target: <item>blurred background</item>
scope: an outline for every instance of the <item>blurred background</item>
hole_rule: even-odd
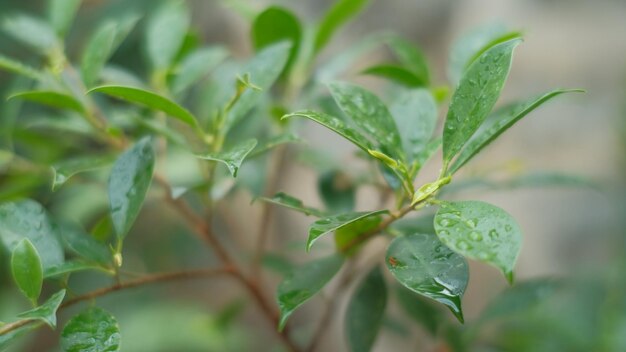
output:
[[[525,98],[553,88],[584,88],[588,93],[561,97],[535,111],[489,147],[456,177],[460,179],[492,174],[503,176],[525,172],[554,171],[578,175],[593,181],[599,187],[535,187],[508,189],[467,189],[452,198],[484,200],[502,207],[518,220],[525,236],[515,275],[520,282],[542,278],[568,278],[568,284],[542,302],[531,315],[518,318],[512,316],[480,332],[485,343],[469,350],[572,351],[626,351],[626,263],[625,248],[626,191],[624,175],[626,164],[626,2],[622,0],[420,0],[373,0],[366,10],[338,34],[319,59],[322,64],[367,34],[383,31],[398,32],[422,48],[432,69],[434,85],[445,84],[449,49],[455,39],[475,27],[496,21],[524,32],[525,41],[515,52],[512,70],[499,102],[503,103]],[[270,350],[260,342],[273,339],[271,333],[247,302],[247,297],[228,279],[209,283],[193,282],[138,289],[105,297],[98,301],[119,317],[125,351]],[[289,8],[308,24],[316,23],[333,0],[271,1],[220,1],[190,0],[194,27],[202,43],[219,43],[229,48],[237,59],[251,57],[249,9],[259,11],[271,4]],[[141,272],[204,264],[212,261],[169,211],[150,201],[132,232],[145,235],[130,237],[127,245],[143,255],[125,258],[133,271]],[[77,59],[96,22],[131,11],[149,14],[157,2],[149,0],[85,0],[66,42],[70,58]],[[500,273],[488,266],[470,262],[471,279],[463,303],[469,328],[508,286]],[[375,346],[376,351],[437,350],[437,342],[392,305],[388,321]],[[222,208],[224,216],[218,223],[231,221],[239,234],[234,240],[245,248],[252,248],[259,207],[250,203],[251,192],[238,192]],[[277,253],[302,240],[312,219],[277,208],[271,222],[272,247]],[[316,190],[317,174],[303,163],[292,163],[281,178],[280,189],[313,205],[323,204]],[[343,163],[354,163],[354,148],[318,125],[307,125],[298,132],[309,144],[327,151]],[[135,30],[115,54],[112,62],[145,76],[141,30]],[[384,81],[359,75],[359,71],[390,56],[381,48],[365,55],[340,78],[361,83],[375,91],[384,92]],[[295,333],[305,341],[312,333],[325,299],[317,297],[292,317]],[[0,15],[20,11],[43,16],[46,2],[31,0],[0,0]],[[319,351],[345,351],[341,314],[337,314],[321,344]],[[25,351],[56,351],[54,335],[43,328],[36,338],[24,341],[20,348]],[[33,62],[30,52],[0,32],[0,54]],[[357,210],[366,210],[377,204],[372,190],[364,189],[357,194]],[[18,298],[3,290],[0,303],[3,315],[16,310]],[[14,88],[14,77],[0,70],[0,96],[5,97]],[[103,190],[95,190],[93,199],[82,204],[85,212],[107,201]],[[436,157],[424,174],[424,182],[436,177],[440,166]],[[367,250],[380,255],[385,241],[374,241]],[[287,257],[296,262],[308,261],[299,248]],[[55,212],[65,212],[62,201],[49,201]],[[281,276],[272,274],[268,292],[272,293]],[[84,282],[103,282],[101,278],[81,277]],[[3,281],[9,286],[10,276],[3,272]],[[338,307],[343,311],[345,295]]]

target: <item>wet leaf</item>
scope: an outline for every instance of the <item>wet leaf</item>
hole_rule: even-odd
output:
[[[398,301],[406,313],[415,321],[423,326],[432,336],[436,336],[439,330],[446,320],[442,313],[433,303],[422,296],[417,294],[403,286],[398,286],[397,290],[396,290]]]
[[[368,0],[340,0],[334,4],[334,5],[325,15],[318,27],[315,36],[313,47],[313,56],[323,49],[338,29],[344,24],[361,11],[368,2]]]
[[[499,96],[509,72],[514,48],[520,43],[522,39],[516,38],[494,46],[482,54],[467,70],[461,80],[452,98],[444,127],[443,138],[443,158],[446,165],[456,155],[481,125],[495,104]]]
[[[362,71],[362,74],[366,74],[371,75],[382,77],[399,84],[409,87],[420,87],[425,85],[425,82],[423,81],[412,72],[404,67],[391,64],[381,64],[369,67]]]
[[[132,226],[140,210],[152,180],[155,160],[155,156],[150,137],[144,137],[133,146],[122,154],[116,161],[112,169],[108,184],[108,192],[112,223],[119,240],[124,238]]]
[[[172,92],[175,94],[179,94],[200,80],[215,68],[228,57],[228,51],[222,47],[217,46],[199,49],[186,56],[181,63],[180,63],[171,86]]]
[[[282,192],[279,192],[270,198],[264,197],[260,197],[257,199],[267,202],[285,207],[302,213],[306,215],[312,215],[318,217],[325,215],[321,210],[311,207],[305,206],[301,200]]]
[[[302,35],[302,31],[300,23],[297,17],[290,10],[277,6],[272,6],[267,8],[256,17],[252,25],[252,41],[256,50],[262,49],[272,44],[286,40],[292,43],[290,54],[283,72],[287,72],[294,62],[297,56],[300,47],[300,43]]]
[[[341,267],[344,261],[343,257],[339,255],[333,255],[309,262],[293,269],[278,286],[277,297],[281,315],[278,329],[283,330],[288,318],[293,312],[297,308],[313,296],[325,286],[335,275]]]
[[[257,144],[257,139],[250,139],[236,145],[228,150],[217,153],[210,153],[195,156],[199,158],[207,160],[217,161],[225,164],[233,177],[237,177],[237,173],[247,155],[254,149]]]
[[[18,314],[17,317],[26,320],[37,320],[41,321],[49,326],[53,329],[56,329],[57,320],[56,313],[65,296],[66,292],[65,290],[60,290],[51,296],[46,302],[39,306],[31,310]]]
[[[340,229],[350,224],[365,218],[376,216],[389,213],[387,210],[378,210],[380,211],[364,212],[355,212],[331,216],[317,220],[310,226],[306,249],[308,252],[315,241],[322,236]]]
[[[88,91],[88,93],[99,92],[121,99],[125,100],[134,104],[145,106],[154,110],[160,111],[185,123],[191,126],[197,126],[197,120],[190,112],[173,101],[167,98],[146,90],[138,88],[116,85],[107,85],[105,86],[99,86]]]
[[[102,168],[112,163],[113,159],[111,156],[90,156],[88,157],[79,157],[58,162],[51,167],[53,171],[53,177],[52,190],[56,191],[69,180],[69,179],[77,174]]]
[[[121,339],[119,326],[114,317],[102,309],[97,307],[92,307],[80,313],[72,318],[65,326],[61,334],[61,346],[65,352],[100,352],[104,351],[111,352],[116,352],[120,350],[120,345]]]
[[[426,148],[433,135],[436,126],[438,114],[437,109],[437,105],[431,93],[425,89],[417,89],[400,92],[389,109],[394,119],[401,137],[403,148],[409,161],[418,161],[420,155]]]
[[[43,269],[39,255],[35,247],[28,239],[24,238],[13,248],[11,259],[11,269],[12,275],[18,287],[23,294],[35,304],[41,292],[43,277]]]
[[[355,293],[351,298],[347,310],[345,320],[345,329],[349,346],[351,351],[367,352],[371,350],[375,342],[378,332],[383,321],[385,308],[387,300],[387,288],[380,267],[376,266],[364,279],[360,284]]]
[[[15,13],[8,15],[5,13],[3,17],[0,21],[0,28],[15,39],[27,45],[42,54],[46,54],[55,47],[58,43],[55,32],[48,23],[40,19],[23,14]]]
[[[318,191],[328,211],[332,213],[344,213],[353,211],[356,203],[356,186],[350,176],[338,170],[333,170],[328,172],[322,173],[319,176],[317,185]]]
[[[69,29],[80,6],[82,0],[54,0],[48,1],[49,7],[49,11],[48,15],[50,23],[55,30],[59,38],[63,38]]]
[[[446,202],[441,207],[434,218],[434,224],[438,237],[451,249],[469,258],[475,259],[492,265],[500,269],[511,283],[513,279],[513,269],[521,247],[521,230],[515,220],[503,210],[488,203],[478,201]]]
[[[19,92],[8,97],[8,99],[21,99],[60,109],[69,109],[80,113],[84,113],[85,109],[82,103],[72,96],[67,94],[54,91],[29,91],[25,92]]]
[[[167,69],[173,62],[182,45],[190,23],[190,14],[185,2],[181,1],[166,1],[155,11],[149,19],[145,30],[146,38],[146,52],[154,70],[160,70]]]
[[[392,36],[387,42],[388,45],[398,59],[403,65],[407,69],[421,82],[421,86],[426,86],[430,84],[430,75],[425,56],[414,44],[398,36]]]
[[[386,260],[387,267],[396,279],[403,285],[414,292],[439,302],[447,306],[459,321],[463,322],[463,315],[461,305],[461,299],[466,289],[469,278],[469,272],[468,265],[464,258],[450,250],[433,235],[421,234],[415,234],[395,238],[387,249]]]
[[[498,119],[493,124],[477,135],[471,140],[463,150],[450,168],[450,173],[454,173],[481,151],[485,147],[497,138],[509,128],[535,109],[556,96],[566,93],[575,92],[584,92],[584,90],[574,89],[560,89],[545,93],[540,96],[527,101],[508,106],[505,111],[498,111],[497,114]]]

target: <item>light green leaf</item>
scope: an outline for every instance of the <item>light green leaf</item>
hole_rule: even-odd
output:
[[[9,252],[23,239],[27,237],[34,246],[39,254],[41,261],[44,270],[48,268],[59,264],[64,261],[64,257],[61,245],[56,237],[51,225],[46,211],[40,204],[32,200],[23,200],[15,202],[0,204],[0,239]]]
[[[17,317],[26,320],[37,320],[41,321],[49,326],[53,329],[56,329],[57,322],[56,313],[65,296],[66,292],[64,289],[57,292],[51,296],[46,302],[39,306],[31,310],[18,314]]]
[[[105,267],[110,266],[111,262],[111,253],[109,249],[106,245],[96,240],[79,226],[79,225],[71,223],[62,223],[59,225],[59,232],[63,241],[67,248],[87,261],[96,263]]]
[[[375,342],[378,332],[383,321],[385,308],[387,301],[387,291],[386,284],[379,266],[371,270],[361,283],[352,297],[348,305],[345,318],[345,329],[349,346],[351,351],[366,352],[371,350]]]
[[[323,49],[338,29],[361,11],[368,2],[368,0],[340,0],[334,4],[334,5],[325,15],[318,27],[314,40],[313,55],[315,55]]]
[[[4,18],[0,19],[0,28],[5,32],[17,40],[35,49],[42,54],[46,54],[54,47],[59,44],[55,35],[55,31],[44,21],[24,14],[16,13],[9,15],[4,14]]]
[[[257,199],[267,202],[288,208],[302,213],[308,216],[311,215],[318,217],[322,217],[324,214],[321,210],[311,207],[305,206],[301,200],[282,192],[279,192],[270,198],[264,197],[260,197]]]
[[[18,287],[23,294],[35,304],[41,292],[43,277],[43,270],[40,258],[34,245],[25,237],[13,249],[11,259],[11,271],[14,279]]]
[[[184,1],[165,1],[153,14],[148,21],[146,29],[146,49],[148,57],[154,70],[160,70],[167,69],[172,63],[182,45],[190,23],[190,17],[189,10]]]
[[[56,266],[47,268],[43,274],[44,279],[53,278],[81,271],[106,271],[103,267],[96,264],[92,264],[81,261],[67,261],[63,263]],[[113,274],[112,269],[109,273]]]
[[[381,64],[369,67],[362,71],[362,74],[367,74],[381,77],[402,85],[409,87],[420,87],[425,86],[425,82],[411,71],[401,66],[393,64]]]
[[[82,0],[49,0],[48,3],[49,11],[48,15],[50,23],[55,30],[59,38],[63,38],[69,29],[80,6]]]
[[[82,103],[72,96],[64,93],[53,91],[29,91],[25,92],[16,93],[8,97],[8,99],[22,99],[34,102],[55,108],[72,110],[80,113],[84,113],[85,109]]]
[[[72,177],[77,174],[101,168],[107,166],[112,163],[113,159],[111,156],[104,155],[106,156],[99,156],[79,157],[58,162],[52,165],[53,177],[52,190],[56,191]]]
[[[35,69],[22,63],[7,57],[0,55],[0,68],[5,70],[11,72],[33,79],[38,80],[43,80],[42,73]]]
[[[116,161],[112,169],[108,184],[108,189],[111,217],[117,236],[119,240],[123,239],[132,226],[140,210],[152,180],[155,160],[155,156],[150,137],[145,137],[121,155]]]
[[[398,286],[397,291],[398,302],[408,316],[421,325],[434,337],[436,337],[439,330],[446,321],[446,320],[441,311],[429,300],[417,294],[403,286]]]
[[[436,126],[438,114],[437,109],[437,105],[431,93],[425,89],[417,89],[400,92],[390,107],[390,111],[394,119],[400,134],[403,148],[410,162],[417,160],[420,153],[424,151],[432,137]]]
[[[461,305],[461,299],[466,289],[469,278],[469,272],[468,265],[464,258],[450,250],[433,235],[421,234],[415,234],[395,238],[387,249],[386,259],[387,267],[396,279],[403,285],[414,292],[439,302],[447,306],[459,321],[463,322],[463,315]]]
[[[350,176],[345,173],[338,170],[333,170],[319,174],[317,185],[318,193],[321,197],[328,211],[332,213],[344,213],[353,211],[356,203],[356,186]]]
[[[335,82],[328,85],[333,97],[338,105],[353,122],[372,138],[378,141],[381,146],[391,154],[391,156],[397,159],[402,159],[403,154],[400,136],[398,130],[392,117],[384,103],[374,94],[358,86],[346,83]]]
[[[317,220],[310,226],[308,238],[306,246],[306,250],[309,251],[314,242],[322,236],[340,229],[350,224],[365,218],[377,216],[388,213],[387,209],[378,211],[364,212],[355,212],[344,214],[336,215]]]
[[[495,104],[499,96],[509,72],[514,48],[522,41],[518,38],[494,46],[482,54],[467,70],[453,95],[445,123],[443,135],[443,158],[446,165],[456,155],[481,125]]]
[[[302,35],[302,31],[300,23],[297,17],[290,11],[284,8],[277,6],[271,6],[266,9],[255,18],[252,27],[252,41],[256,50],[262,49],[270,45],[287,39],[292,45],[288,60],[283,71],[287,72],[292,65],[297,56],[300,47],[300,43]]]
[[[301,138],[294,134],[290,133],[286,133],[284,134],[280,134],[265,141],[255,148],[250,154],[247,158],[252,158],[260,155],[280,145],[291,143],[302,143],[303,141]]]
[[[511,283],[513,279],[513,269],[521,247],[521,230],[515,220],[503,210],[488,203],[476,201],[446,202],[441,207],[435,216],[434,223],[437,234],[441,241],[454,251],[463,255],[492,265],[500,269]]]
[[[178,66],[171,88],[174,94],[180,94],[195,83],[199,81],[215,68],[229,56],[228,51],[222,47],[217,46],[199,49],[186,56]]]
[[[282,331],[286,323],[288,318],[293,312],[296,309],[323,288],[335,275],[341,267],[344,261],[343,257],[339,255],[333,255],[309,262],[293,269],[278,286],[277,297],[281,314],[278,329]]]
[[[99,92],[136,104],[145,106],[154,110],[161,111],[172,117],[176,118],[181,121],[191,126],[197,126],[197,120],[190,112],[173,101],[167,98],[152,92],[143,89],[125,86],[113,85],[107,85],[105,86],[99,86],[88,91],[88,94],[94,92]]]
[[[119,326],[114,317],[102,309],[97,307],[92,307],[80,313],[72,318],[65,326],[61,334],[61,346],[65,352],[116,352],[120,350],[120,345],[121,339]]]
[[[575,89],[560,89],[545,93],[538,97],[533,98],[527,101],[507,106],[506,110],[501,110],[496,112],[497,120],[490,126],[480,133],[468,143],[450,168],[450,173],[453,174],[475,156],[485,147],[497,138],[509,128],[535,109],[551,99],[562,94],[572,92],[584,92],[583,90]]]
[[[228,150],[217,153],[212,153],[197,155],[195,156],[201,159],[217,161],[225,164],[233,177],[236,177],[238,171],[247,155],[254,149],[257,144],[257,139],[249,139],[234,146]]]
[[[398,36],[393,36],[386,42],[395,55],[405,68],[412,72],[421,83],[422,86],[427,86],[430,82],[430,75],[425,56],[417,47],[408,41]]]
[[[367,152],[374,148],[370,141],[358,131],[347,125],[342,120],[324,113],[305,110],[296,112],[283,116],[282,119],[294,117],[302,117],[307,118],[317,123],[330,129],[348,140],[364,151]]]

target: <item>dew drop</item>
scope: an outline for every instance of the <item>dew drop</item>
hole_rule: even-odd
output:
[[[498,232],[494,229],[492,229],[489,233],[489,235],[490,239],[495,240],[499,238],[499,236]]]
[[[463,240],[459,240],[456,244],[457,248],[458,248],[461,250],[470,250],[471,248],[471,247],[468,242]]]
[[[512,231],[512,226],[508,224],[506,225],[505,226],[505,230],[508,232]]]
[[[472,231],[469,236],[471,240],[479,242],[482,241],[483,237],[481,233],[477,231]]]

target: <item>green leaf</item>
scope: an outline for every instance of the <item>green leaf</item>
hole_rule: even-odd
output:
[[[229,171],[233,177],[237,177],[237,173],[247,155],[254,149],[257,144],[257,139],[249,139],[234,146],[228,150],[217,153],[212,153],[197,155],[195,156],[201,159],[216,161],[220,162],[226,165]]]
[[[350,224],[365,218],[387,214],[388,210],[377,210],[379,211],[363,212],[355,212],[331,216],[316,221],[310,226],[308,238],[306,246],[308,252],[315,241],[322,236],[340,229]]]
[[[79,225],[71,223],[61,223],[59,226],[61,237],[67,248],[87,261],[96,263],[105,267],[110,266],[112,261],[110,250],[106,245],[96,240],[79,226]]]
[[[349,175],[338,170],[332,170],[321,174],[320,173],[317,184],[318,192],[329,212],[334,213],[343,213],[350,212],[354,209],[356,202],[356,187]]]
[[[324,113],[305,110],[296,112],[283,116],[282,119],[294,117],[303,117],[311,120],[335,132],[351,142],[367,153],[368,151],[374,148],[370,141],[358,131],[347,125],[342,120]]]
[[[217,46],[199,49],[186,56],[179,65],[176,71],[176,75],[172,83],[171,87],[173,94],[180,94],[195,83],[199,81],[215,68],[228,57],[229,53],[225,48]]]
[[[394,119],[400,134],[404,151],[411,162],[417,160],[419,156],[426,148],[433,135],[436,126],[438,114],[437,105],[431,93],[424,88],[400,92],[394,100],[390,108],[390,112]]]
[[[5,32],[17,40],[37,50],[39,53],[46,54],[54,47],[59,44],[55,35],[55,31],[44,21],[24,14],[14,13],[13,14],[4,16],[0,23],[0,28]]]
[[[49,326],[53,329],[56,329],[57,320],[56,313],[66,294],[66,290],[64,289],[57,292],[50,297],[46,302],[39,306],[31,310],[18,314],[17,317],[22,319],[29,320],[37,320],[41,321]]]
[[[149,19],[146,28],[146,48],[147,54],[153,69],[157,71],[169,68],[174,60],[182,45],[190,23],[190,17],[189,10],[184,1],[165,1],[153,14]]]
[[[384,313],[387,300],[387,288],[380,267],[376,266],[363,280],[352,297],[348,305],[345,320],[345,328],[349,347],[351,351],[370,351],[374,345],[378,332],[383,321]]]
[[[492,265],[500,269],[511,283],[513,279],[513,269],[521,247],[521,230],[515,220],[502,209],[487,203],[477,201],[445,202],[435,216],[434,223],[437,234],[441,241],[454,251],[463,255]]]
[[[152,180],[155,158],[151,140],[149,137],[145,137],[121,155],[116,161],[112,169],[108,184],[108,190],[111,216],[112,222],[119,240],[123,239],[132,226],[140,210]]]
[[[41,292],[43,277],[43,270],[40,258],[35,247],[28,239],[24,238],[13,248],[11,259],[11,271],[14,279],[21,292],[35,304]]]
[[[396,290],[398,301],[405,312],[415,321],[420,324],[433,336],[437,336],[438,331],[445,322],[445,318],[433,303],[403,286],[398,286],[397,290]]]
[[[23,200],[15,202],[0,204],[0,239],[10,252],[21,240],[25,238],[29,239],[36,249],[40,257],[43,269],[57,265],[64,261],[64,257],[62,248],[52,228],[46,211],[40,204],[32,200]]]
[[[112,163],[113,159],[111,156],[106,155],[104,156],[99,156],[79,157],[58,162],[52,165],[53,177],[52,190],[56,191],[69,180],[69,179],[77,174],[101,168],[107,166]]]
[[[252,27],[252,31],[251,35],[253,44],[256,50],[263,49],[270,45],[287,39],[292,45],[288,60],[283,71],[287,73],[297,56],[300,47],[300,43],[302,35],[302,31],[300,23],[298,19],[293,13],[286,9],[278,6],[271,6],[266,9],[255,18]]]
[[[42,73],[35,69],[22,63],[10,58],[0,55],[0,68],[5,70],[11,72],[33,79],[38,80],[43,80]]]
[[[369,67],[361,72],[363,74],[367,74],[377,76],[388,79],[396,83],[409,87],[420,87],[425,86],[426,83],[420,78],[416,76],[413,72],[401,66],[393,64],[380,64],[373,66]]]
[[[99,86],[88,91],[88,94],[94,92],[99,92],[121,99],[125,100],[134,104],[142,105],[154,110],[161,111],[193,127],[197,126],[197,120],[190,112],[173,101],[167,98],[152,92],[143,89],[125,86],[113,85],[108,85],[104,86]]]
[[[444,163],[448,163],[461,149],[481,125],[495,104],[505,83],[510,67],[514,48],[522,41],[518,38],[494,46],[482,54],[469,68],[461,80],[452,98],[444,127],[443,142]]]
[[[48,0],[49,11],[48,15],[50,23],[55,30],[59,38],[63,38],[69,29],[80,6],[82,0]]]
[[[102,266],[96,264],[92,264],[76,260],[78,261],[67,261],[54,267],[50,267],[45,270],[43,274],[44,279],[53,278],[73,273],[75,272],[91,270],[98,271],[105,271]],[[110,271],[111,275],[114,272]]]
[[[293,269],[278,286],[277,297],[281,314],[278,329],[282,331],[288,318],[293,312],[296,309],[323,288],[335,275],[341,267],[344,261],[343,257],[339,255],[333,255],[309,262]]]
[[[5,334],[0,335],[0,351],[10,351],[9,347],[13,345],[15,341],[19,339],[26,334],[40,327],[41,324],[36,323],[32,324],[25,325]]]
[[[405,68],[412,72],[421,83],[422,86],[427,86],[430,82],[430,75],[425,56],[417,47],[408,41],[398,36],[393,36],[386,42],[395,55]]]
[[[265,141],[256,147],[250,154],[247,158],[252,158],[260,155],[280,145],[291,143],[302,143],[303,141],[301,138],[294,134],[290,133],[286,133],[284,134],[280,134],[273,137]]]
[[[311,215],[318,217],[322,217],[324,214],[321,210],[311,207],[305,206],[301,200],[282,192],[279,192],[270,198],[264,197],[260,197],[257,199],[267,202],[288,208],[302,213],[308,216]]]
[[[450,168],[451,175],[457,171],[483,149],[513,125],[535,109],[551,99],[562,94],[572,92],[584,92],[584,90],[576,89],[561,89],[548,92],[527,101],[507,106],[505,110],[496,111],[497,120],[490,126],[480,133],[468,143]]]
[[[358,249],[365,243],[360,243],[359,245],[355,245],[357,242],[359,237],[364,234],[375,229],[382,221],[382,217],[378,216],[369,216],[371,217],[366,217],[343,226],[335,231],[335,244],[338,251],[345,255],[350,256],[358,251]]]
[[[72,110],[80,113],[84,113],[85,109],[82,103],[72,96],[64,93],[53,91],[28,91],[26,92],[19,92],[8,97],[8,99],[12,99],[19,98],[55,108]]]
[[[399,133],[394,121],[386,106],[377,96],[361,87],[352,84],[335,82],[328,85],[331,93],[337,104],[354,123],[373,139],[377,140],[382,147],[390,152],[391,156],[397,159],[402,159],[402,147]]]
[[[116,352],[120,350],[120,341],[121,339],[119,326],[114,317],[102,309],[97,307],[92,307],[80,313],[72,318],[65,326],[61,334],[61,346],[65,352],[100,352],[104,351],[111,352]]]
[[[396,279],[403,285],[414,292],[439,302],[447,306],[459,321],[463,322],[463,315],[461,305],[461,299],[465,291],[469,277],[468,265],[464,258],[450,250],[433,235],[421,234],[414,234],[395,238],[387,249],[386,259],[387,267]]]
[[[368,2],[368,0],[339,0],[326,14],[319,25],[316,32],[313,47],[313,56],[323,49],[335,33],[341,26],[359,13]]]
[[[508,288],[490,302],[481,314],[479,321],[484,322],[495,319],[511,317],[517,314],[522,314],[537,306],[556,293],[559,288],[563,287],[563,282],[552,278],[540,278],[525,282],[522,282]]]

